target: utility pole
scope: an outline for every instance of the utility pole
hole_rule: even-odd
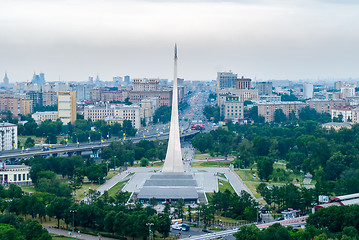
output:
[[[72,232],[74,232],[74,214],[78,211],[76,210],[70,210],[70,213],[72,213],[73,217]]]
[[[146,226],[150,227],[149,228],[149,240],[151,240],[151,226],[155,225],[153,224],[155,223],[146,223]]]

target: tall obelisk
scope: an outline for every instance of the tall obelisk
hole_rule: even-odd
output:
[[[177,75],[177,45],[175,45],[174,66],[173,92],[172,95],[172,105],[171,118],[169,138],[168,146],[165,160],[163,168],[162,167],[162,172],[171,173],[183,173],[184,171],[182,160],[181,148],[180,143],[179,123],[178,112],[178,98]]]

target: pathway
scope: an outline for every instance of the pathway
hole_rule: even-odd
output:
[[[78,234],[77,232],[70,235],[69,233],[71,233],[68,231],[59,229],[50,227],[43,227],[50,233],[52,233],[58,235],[63,235],[69,237],[71,237],[77,239],[94,240],[100,240],[98,239],[105,240],[115,240],[114,238],[102,237],[85,234],[82,233]]]

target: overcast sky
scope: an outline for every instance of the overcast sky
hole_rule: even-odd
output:
[[[0,79],[6,70],[11,82],[31,80],[33,72],[44,72],[47,81],[85,81],[91,75],[95,77],[98,73],[102,80],[111,81],[113,76],[156,77],[172,79],[174,42],[177,42],[179,59],[178,68],[179,76],[189,80],[208,80],[216,78],[216,72],[231,70],[241,76],[266,80],[273,79],[303,79],[359,77],[359,0],[237,0],[227,1],[205,0],[190,1],[160,0],[6,0],[0,0]]]

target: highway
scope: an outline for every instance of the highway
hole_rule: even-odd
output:
[[[0,156],[0,160],[4,160],[11,159],[31,157],[48,155],[66,153],[70,153],[86,151],[98,150],[110,145],[113,142],[123,141],[130,140],[133,142],[138,142],[143,139],[148,140],[164,139],[168,139],[168,131],[158,136],[157,132],[155,135],[129,137],[124,140],[122,138],[117,140],[100,142],[82,143],[78,145],[77,144],[61,145],[60,146],[56,145],[56,148],[51,148],[47,151],[43,151],[41,147],[35,147],[25,151],[19,149],[15,150],[6,151],[2,151]],[[185,137],[197,134],[200,131],[196,130],[192,130],[188,129],[181,133],[181,137]]]

